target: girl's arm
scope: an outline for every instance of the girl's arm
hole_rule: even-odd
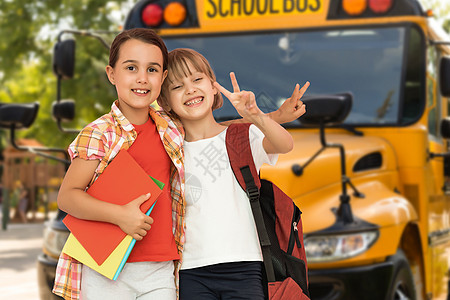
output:
[[[145,215],[140,209],[140,205],[148,199],[150,195],[143,195],[137,198],[125,205],[118,205],[99,200],[91,196],[85,192],[85,188],[89,183],[99,163],[99,160],[86,160],[79,158],[75,158],[72,162],[64,178],[59,191],[57,201],[59,208],[71,215],[80,219],[108,222],[119,226],[126,234],[130,235],[137,240],[141,240],[150,228],[154,220],[150,217]]]
[[[286,153],[292,150],[293,146],[293,140],[291,135],[285,129],[272,119],[261,111],[257,106],[255,96],[252,92],[246,91],[242,91],[241,92],[234,73],[230,73],[230,76],[234,92],[232,93],[216,82],[214,83],[215,87],[227,97],[242,117],[246,120],[254,124],[262,131],[265,136],[263,142],[263,146],[267,154],[276,153]]]
[[[276,122],[280,124],[291,122],[297,119],[301,116],[306,112],[306,107],[300,99],[301,99],[311,83],[306,82],[300,90],[300,84],[296,84],[296,85],[292,94],[291,97],[285,100],[278,110],[265,114]],[[251,122],[245,118],[227,121],[221,122],[220,125],[228,126],[232,123],[246,123]]]
[[[21,190],[20,197],[20,199],[24,198],[28,196],[28,190],[24,188]]]
[[[279,109],[273,112],[267,114],[275,121],[280,124],[287,123],[296,120],[306,112],[306,107],[300,99],[301,99],[311,83],[306,82],[300,90],[299,85],[297,83],[292,94],[290,98],[289,98],[281,105]]]

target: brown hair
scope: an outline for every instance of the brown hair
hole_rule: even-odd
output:
[[[111,45],[110,50],[109,61],[109,65],[114,68],[119,56],[119,52],[121,47],[125,42],[129,40],[134,39],[153,45],[157,46],[161,50],[163,58],[163,70],[166,70],[168,65],[168,51],[166,46],[163,40],[152,29],[142,28],[136,28],[123,31],[117,35]]]
[[[193,71],[197,71],[206,74],[212,83],[216,81],[216,77],[207,59],[201,54],[194,50],[186,48],[178,48],[169,52],[168,59],[168,75],[164,81],[162,87],[160,97],[163,107],[168,105],[167,96],[168,92],[167,90],[169,85],[174,82],[178,78],[182,78],[192,74]],[[212,106],[212,110],[222,107],[223,103],[222,93],[218,92],[214,97],[214,102]],[[193,66],[194,70],[190,70],[188,63],[189,63]]]

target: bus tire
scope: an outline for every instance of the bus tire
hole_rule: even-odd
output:
[[[400,248],[395,255],[391,256],[388,260],[393,262],[394,268],[393,279],[391,283],[388,295],[387,300],[416,300],[416,293],[414,285],[413,277],[409,263],[403,251]]]

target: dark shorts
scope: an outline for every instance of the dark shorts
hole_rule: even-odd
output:
[[[183,270],[180,271],[180,279],[179,283],[180,289],[180,300],[209,300],[215,299],[226,300],[230,299],[264,300],[264,295],[262,283],[262,262],[234,262],[230,263],[217,264],[198,268]]]
[[[26,212],[28,207],[28,198],[24,198],[20,199],[20,200],[18,204],[18,209],[23,212]]]

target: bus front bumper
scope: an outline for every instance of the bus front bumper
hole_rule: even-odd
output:
[[[38,256],[37,271],[38,286],[40,298],[42,300],[63,299],[53,294],[52,295],[53,284],[54,284],[57,262],[57,261],[52,258],[48,257],[47,255],[42,253]]]
[[[371,265],[348,268],[332,269],[308,269],[309,284],[309,288],[311,299],[319,300],[363,299],[368,300],[372,299],[375,300],[385,299],[389,290],[393,275],[394,266],[392,262],[387,262]]]

